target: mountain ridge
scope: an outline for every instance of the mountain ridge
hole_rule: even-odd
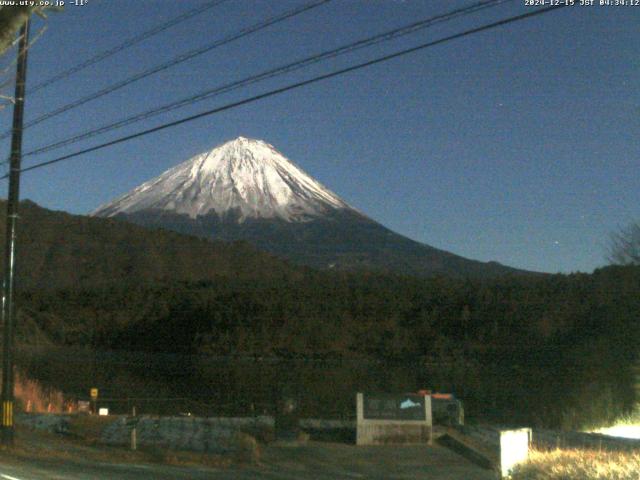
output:
[[[527,274],[532,273],[501,265],[497,262],[483,262],[469,259],[410,239],[390,230],[349,205],[337,195],[312,178],[269,144],[263,141],[238,137],[190,159],[139,186],[115,200],[96,209],[91,215],[115,217],[151,228],[164,228],[185,234],[229,241],[246,241],[265,251],[298,264],[320,269],[369,270],[423,276],[443,275],[485,277],[507,274]]]
[[[399,235],[364,216],[348,211],[335,212],[330,216],[303,223],[291,223],[275,220],[253,219],[238,223],[229,217],[221,219],[213,215],[200,216],[196,221],[169,212],[147,211],[129,215],[118,214],[115,218],[153,229],[168,229],[179,233],[226,241],[243,240],[259,249],[296,264],[322,270],[372,271],[417,276],[428,276],[441,275],[479,278],[506,275],[540,275],[540,273],[520,270],[493,261],[487,262],[472,260],[421,243]]]
[[[245,242],[232,243],[187,236],[169,230],[151,231],[141,226],[111,218],[96,218],[45,209],[26,199],[19,204],[20,218],[18,229],[16,281],[21,288],[31,289],[88,288],[115,283],[135,285],[158,282],[197,282],[228,277],[268,281],[273,278],[302,275],[304,270],[257,249]],[[5,235],[6,200],[0,200],[0,235]]]

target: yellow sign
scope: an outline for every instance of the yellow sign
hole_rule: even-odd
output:
[[[96,399],[98,398],[98,389],[96,388],[91,388],[90,393],[91,398],[95,400]]]
[[[2,427],[13,427],[13,401],[4,401],[2,407]]]

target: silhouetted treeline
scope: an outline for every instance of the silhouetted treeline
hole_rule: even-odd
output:
[[[640,267],[608,267],[589,274],[508,277],[483,281],[444,278],[422,279],[373,274],[308,273],[291,276],[284,275],[264,281],[238,278],[188,283],[164,283],[25,292],[20,297],[23,342],[49,342],[59,345],[90,345],[99,349],[290,358],[373,358],[397,361],[421,359],[425,365],[440,366],[431,387],[452,390],[476,406],[478,412],[541,424],[571,426],[600,421],[631,409],[635,399],[632,367],[636,364],[640,333]]]

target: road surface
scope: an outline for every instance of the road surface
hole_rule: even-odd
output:
[[[481,469],[462,457],[440,446],[388,446],[360,447],[342,444],[313,442],[303,446],[265,446],[259,465],[237,466],[221,469],[205,467],[179,467],[154,464],[125,464],[103,463],[73,460],[39,460],[13,459],[3,455],[0,461],[0,480],[112,480],[116,479],[131,480],[188,480],[214,479],[227,480],[326,480],[345,479],[408,480],[495,480],[495,474],[487,470]]]

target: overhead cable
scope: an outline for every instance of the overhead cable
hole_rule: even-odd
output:
[[[484,0],[469,6],[418,21],[402,27],[393,29],[355,42],[271,69],[249,77],[191,95],[185,98],[146,111],[97,128],[91,129],[67,138],[35,149],[25,153],[24,156],[37,155],[79,142],[153,117],[158,115],[200,102],[231,91],[272,78],[292,72],[319,62],[404,36],[437,24],[452,20],[459,17],[468,15],[512,0]]]
[[[150,29],[126,40],[123,42],[107,50],[98,53],[92,57],[65,70],[29,88],[29,94],[31,95],[38,91],[50,86],[88,67],[106,59],[124,50],[142,42],[147,39],[159,34],[178,24],[203,13],[229,0],[213,0],[205,3],[199,6]]]
[[[21,169],[22,172],[38,169],[125,142],[167,129],[171,128],[238,107],[309,85],[397,58],[461,38],[476,34],[485,31],[564,8],[564,4],[537,9],[523,14],[514,16],[432,41],[393,53],[309,79],[292,84],[215,108],[152,128],[122,137],[50,160],[38,163]],[[5,179],[8,175],[3,175],[0,179]]]
[[[314,0],[312,2],[255,24],[207,45],[184,53],[168,61],[137,74],[84,97],[47,113],[25,124],[24,129],[26,129],[97,99],[138,81],[187,61],[217,48],[264,29],[270,26],[332,1],[333,0]],[[0,139],[6,138],[11,134],[10,130],[0,135]]]

